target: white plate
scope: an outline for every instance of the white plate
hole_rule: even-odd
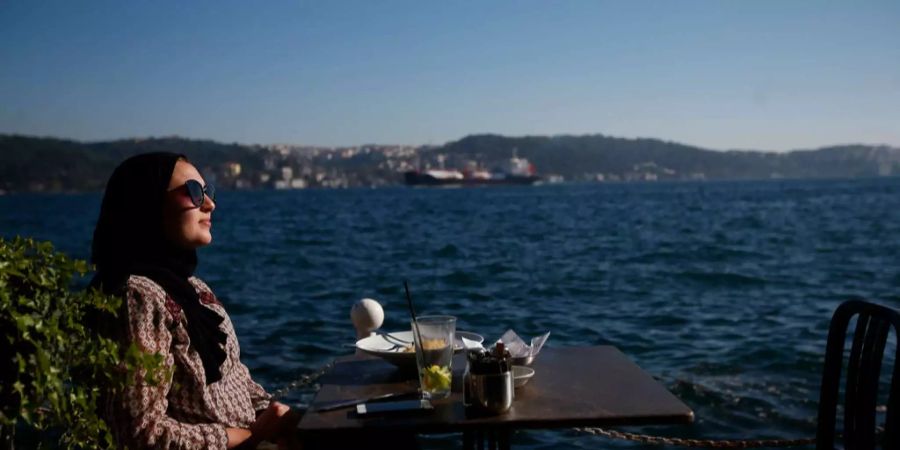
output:
[[[523,366],[513,365],[512,369],[515,387],[519,387],[523,386],[534,376],[535,370],[529,367]]]
[[[366,353],[378,356],[395,365],[404,368],[415,367],[415,353],[403,351],[412,343],[413,331],[400,331],[387,333],[381,332],[362,339],[356,342],[356,348]],[[480,343],[484,341],[483,337],[475,333],[460,331],[455,331],[454,352],[463,350],[462,337]]]

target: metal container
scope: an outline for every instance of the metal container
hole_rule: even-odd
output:
[[[503,373],[481,374],[474,374],[470,373],[467,383],[467,398],[471,407],[481,412],[492,414],[499,414],[507,412],[512,405],[514,398],[514,390],[513,377],[511,371],[501,372]]]
[[[511,368],[509,353],[499,344],[491,354],[485,351],[474,351],[467,354],[467,366],[464,381],[464,403],[468,411],[486,414],[501,414],[509,410],[514,399],[514,380]]]

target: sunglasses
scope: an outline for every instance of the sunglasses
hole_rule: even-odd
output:
[[[214,185],[208,182],[205,186],[201,185],[198,181],[190,179],[186,181],[184,185],[194,206],[198,208],[202,206],[207,196],[213,201],[215,201],[216,190]]]

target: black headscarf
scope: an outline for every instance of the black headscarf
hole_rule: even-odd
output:
[[[186,157],[174,153],[159,152],[138,155],[127,159],[115,169],[107,184],[93,238],[91,262],[96,265],[97,272],[91,284],[109,294],[121,294],[129,275],[146,276],[159,284],[172,299],[180,305],[186,317],[190,344],[198,353],[203,363],[207,385],[221,379],[220,367],[226,357],[224,346],[227,335],[218,328],[225,319],[200,303],[199,295],[189,281],[197,265],[196,250],[177,247],[165,237],[163,222],[164,198],[177,161]]]

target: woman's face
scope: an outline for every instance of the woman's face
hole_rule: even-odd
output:
[[[163,219],[165,232],[168,239],[180,247],[187,249],[194,249],[208,244],[212,242],[211,227],[211,215],[215,207],[213,200],[204,195],[203,204],[198,208],[192,202],[185,184],[186,180],[197,180],[201,185],[206,186],[206,182],[195,167],[186,161],[179,160],[176,164],[169,184],[164,203]]]

